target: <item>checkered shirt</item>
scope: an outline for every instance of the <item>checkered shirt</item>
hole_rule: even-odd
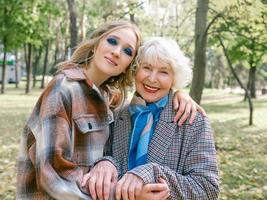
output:
[[[17,181],[17,199],[60,199],[64,200],[87,199],[91,199],[87,193],[83,191],[80,186],[83,175],[87,172],[96,159],[103,156],[103,148],[108,137],[109,125],[107,118],[107,109],[103,97],[93,88],[93,84],[86,77],[82,69],[77,66],[70,65],[56,75],[43,92],[34,108],[32,113],[24,129],[22,136],[19,155],[17,163],[18,168]]]

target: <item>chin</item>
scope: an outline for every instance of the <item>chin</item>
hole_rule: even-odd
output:
[[[159,100],[158,98],[152,98],[154,99],[148,98],[144,98],[146,102],[151,103],[153,103]]]

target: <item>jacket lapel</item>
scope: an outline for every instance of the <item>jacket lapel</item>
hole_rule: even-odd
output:
[[[122,168],[122,174],[126,173],[128,169],[128,161],[129,143],[129,139],[131,136],[131,120],[130,115],[127,109],[126,108],[118,118],[116,126],[119,128],[114,131],[117,131],[113,134],[117,134],[119,135],[118,140],[118,152],[120,152],[120,155],[118,155],[122,162],[123,163]]]
[[[174,119],[175,113],[173,112],[172,97],[172,92],[170,92],[168,103],[166,106],[163,110],[160,116],[160,119],[157,124],[152,138],[149,146],[148,161],[151,162],[161,163],[161,165],[164,161],[164,158],[166,154],[168,149],[172,142],[174,134],[178,134],[175,130],[178,126],[176,125],[178,124],[173,122],[173,117]]]

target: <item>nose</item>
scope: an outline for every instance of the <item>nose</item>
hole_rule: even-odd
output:
[[[114,46],[112,50],[112,55],[116,57],[119,57],[120,56],[121,48],[120,46]]]
[[[149,74],[148,78],[151,83],[155,82],[156,80],[157,73],[154,71],[153,71]]]

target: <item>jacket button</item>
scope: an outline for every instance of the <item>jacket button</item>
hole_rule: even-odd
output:
[[[89,121],[88,126],[89,127],[87,128],[92,129],[92,125]]]

